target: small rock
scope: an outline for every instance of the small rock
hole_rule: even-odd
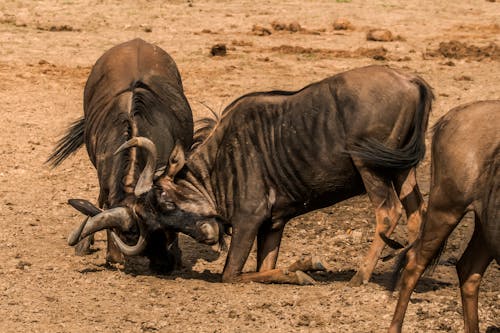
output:
[[[31,266],[31,263],[23,261],[19,261],[17,265],[16,266],[17,269],[24,270],[26,266],[27,267]]]
[[[271,24],[272,28],[276,31],[283,31],[287,29],[287,25],[286,24],[281,22],[273,21]]]
[[[297,32],[302,30],[302,29],[301,25],[297,22],[293,22],[289,24],[288,29],[291,32]]]
[[[367,32],[367,40],[374,41],[392,41],[393,39],[393,35],[390,30],[384,29],[373,29]]]
[[[210,52],[211,56],[225,56],[227,53],[227,49],[225,44],[217,44],[213,46],[212,47]]]
[[[457,81],[473,81],[472,77],[471,77],[467,75],[460,75],[462,76],[455,77],[454,80]]]
[[[151,26],[146,24],[142,24],[141,27],[142,28],[144,32],[148,32],[148,33],[152,32],[152,28]]]
[[[333,29],[336,30],[351,30],[353,27],[350,21],[344,18],[337,18],[333,23]]]
[[[264,27],[256,25],[254,25],[252,29],[252,31],[255,35],[262,36],[266,36],[271,35],[271,31],[268,29]]]

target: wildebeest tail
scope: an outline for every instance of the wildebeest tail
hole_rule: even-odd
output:
[[[54,150],[47,160],[46,163],[50,164],[53,167],[55,167],[62,163],[65,159],[75,152],[83,145],[84,141],[84,127],[85,121],[84,117],[82,117],[73,123],[69,128],[66,135],[59,140]]]
[[[362,138],[353,144],[349,149],[349,153],[362,159],[366,165],[373,168],[388,169],[407,169],[415,166],[424,158],[425,152],[425,135],[434,97],[431,87],[421,78],[417,76],[410,81],[418,86],[420,94],[420,101],[417,112],[415,112],[413,130],[407,142],[403,147],[394,149],[387,147],[382,143],[376,140]]]
[[[407,254],[409,250],[413,248],[418,240],[417,240],[403,249],[397,257],[395,267],[392,275],[391,282],[389,289],[390,291],[394,291],[400,278],[403,271],[407,264]],[[446,241],[441,244],[441,245],[431,261],[426,268],[424,274],[428,274],[432,273],[439,262],[440,258],[446,247]]]

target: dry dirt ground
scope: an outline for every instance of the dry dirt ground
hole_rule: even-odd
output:
[[[87,75],[96,58],[113,45],[137,37],[157,44],[172,54],[182,74],[185,90],[196,117],[207,114],[206,104],[217,111],[243,93],[260,90],[281,89],[292,90],[342,71],[369,64],[385,64],[421,75],[435,88],[436,99],[430,125],[453,106],[470,101],[500,98],[500,38],[500,3],[492,1],[395,1],[325,0],[305,1],[152,1],[2,0],[0,10],[0,332],[383,332],[389,325],[395,302],[386,292],[393,263],[380,263],[370,284],[351,289],[347,283],[371,242],[375,216],[366,195],[295,219],[287,227],[278,264],[283,267],[303,255],[318,254],[332,267],[330,272],[314,275],[319,282],[316,286],[244,284],[219,283],[225,257],[182,236],[184,269],[169,276],[152,275],[144,259],[135,259],[128,270],[105,267],[103,235],[98,235],[97,251],[86,257],[75,257],[72,248],[66,245],[66,236],[83,218],[66,204],[68,198],[88,198],[95,202],[98,190],[95,173],[83,149],[56,169],[49,169],[43,162],[67,126],[82,114],[82,92]],[[454,263],[466,245],[473,222],[469,217],[456,229],[435,272],[420,283],[407,312],[405,332],[462,332],[462,315]],[[491,264],[482,285],[479,314],[481,331],[500,332],[500,273],[498,264]],[[391,30],[393,41],[368,41],[365,34],[374,27]],[[429,155],[419,169],[419,180],[426,193],[429,180]],[[227,44],[226,56],[210,56],[210,48],[217,43]],[[347,30],[334,30],[333,22],[341,17],[351,23]],[[405,225],[398,227],[395,238],[405,240]],[[245,269],[255,268],[254,253]]]

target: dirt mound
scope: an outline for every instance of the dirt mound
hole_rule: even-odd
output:
[[[500,52],[499,48],[497,44],[493,42],[483,47],[465,43],[455,40],[447,42],[441,42],[438,48],[427,52],[425,56],[434,57],[441,56],[446,58],[459,59],[464,59],[480,61],[484,59],[489,58],[496,61],[500,60]]]

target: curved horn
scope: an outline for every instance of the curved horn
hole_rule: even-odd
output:
[[[135,222],[126,208],[122,207],[112,208],[113,209],[106,210],[99,214],[93,217],[90,217],[86,222],[80,234],[79,238],[82,239],[89,235],[104,229],[118,228],[119,229],[125,231],[129,230]]]
[[[131,246],[123,242],[120,237],[111,230],[111,237],[117,246],[124,255],[131,256],[141,254],[147,246],[147,242],[145,236],[145,232],[144,227],[142,223],[138,222],[140,232],[138,241],[136,245]]]
[[[149,139],[145,137],[134,137],[123,144],[116,150],[115,155],[121,152],[126,149],[133,147],[140,147],[145,149],[148,151],[148,155],[146,165],[139,178],[134,190],[135,195],[138,196],[150,190],[153,184],[153,179],[156,166],[157,150],[155,144]]]
[[[88,216],[87,216],[81,225],[70,234],[67,239],[68,245],[73,246],[77,244],[80,240],[80,236],[87,222],[90,217]]]

